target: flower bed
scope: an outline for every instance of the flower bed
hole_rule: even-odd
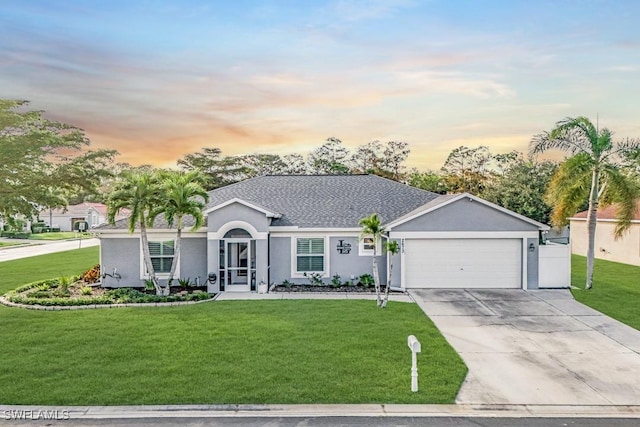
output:
[[[81,280],[79,276],[54,278],[28,284],[13,290],[4,295],[7,301],[18,304],[49,306],[107,305],[115,304],[180,302],[185,301],[197,301],[212,298],[207,292],[199,289],[184,290],[172,288],[173,294],[166,296],[158,296],[133,288],[106,289],[95,285],[90,285]]]

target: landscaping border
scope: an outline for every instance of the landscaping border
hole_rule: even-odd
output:
[[[210,302],[216,300],[220,294],[215,294],[213,297],[205,300],[191,301],[162,302],[150,303],[135,303],[113,304],[91,304],[83,305],[63,306],[55,305],[47,306],[32,304],[24,304],[14,303],[8,300],[4,296],[0,296],[0,304],[10,307],[21,308],[33,310],[48,311],[65,311],[72,310],[95,309],[112,308],[135,307],[162,307],[188,305]]]

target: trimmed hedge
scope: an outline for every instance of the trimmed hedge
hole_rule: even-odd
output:
[[[29,239],[31,234],[30,232],[22,231],[3,231],[0,233],[0,237],[4,237],[18,239]]]

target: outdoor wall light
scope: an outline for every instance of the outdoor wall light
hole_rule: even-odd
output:
[[[534,243],[530,243],[528,247],[529,252],[533,252],[535,251],[535,247]]]
[[[208,282],[211,284],[215,284],[217,281],[217,275],[214,273],[209,273],[208,276]]]

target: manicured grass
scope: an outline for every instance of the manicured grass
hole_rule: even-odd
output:
[[[283,300],[214,302],[178,307],[151,307],[45,312],[0,306],[0,340],[3,344],[0,360],[0,404],[77,405],[253,403],[452,403],[467,372],[467,368],[416,304],[392,303],[384,310],[378,309],[373,301]],[[0,263],[0,293],[35,280],[79,273],[97,263],[98,247]],[[410,392],[410,353],[405,340],[413,333],[422,343],[422,352],[419,356],[420,392]]]
[[[149,404],[275,403],[452,403],[466,373],[466,367],[429,320],[415,304],[392,303],[382,311],[371,301],[298,300],[212,302],[189,306],[45,312],[0,307],[0,342],[4,342],[0,367],[0,402],[7,404],[88,405]],[[419,356],[420,392],[410,392],[410,353],[405,340],[413,333],[422,343],[422,352]]]
[[[29,238],[31,240],[61,240],[79,238],[79,235],[73,232],[49,232],[47,233],[43,233],[31,234]],[[82,233],[82,238],[90,238],[94,236],[89,233]]]
[[[589,291],[584,290],[586,275],[586,257],[576,255],[572,255],[572,285],[579,289],[571,289],[575,299],[636,329],[640,330],[640,267],[596,259],[595,263],[593,287]]]
[[[99,262],[99,247],[90,247],[88,248],[26,258],[12,261],[0,262],[0,295],[25,284],[44,279],[80,274]]]

